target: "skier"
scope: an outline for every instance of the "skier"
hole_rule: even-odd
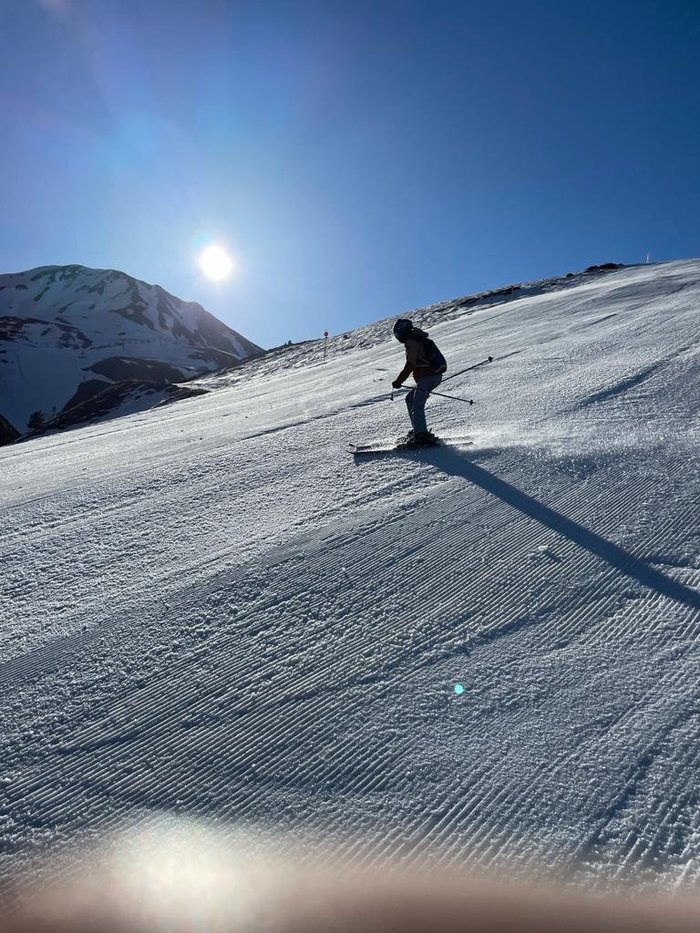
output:
[[[400,388],[409,375],[413,375],[416,385],[405,397],[412,429],[404,440],[401,446],[414,447],[424,447],[435,446],[439,441],[427,428],[425,414],[425,405],[430,393],[438,387],[447,368],[445,358],[425,331],[415,327],[409,319],[400,319],[395,322],[393,329],[394,336],[406,347],[406,364],[392,385],[395,389]]]

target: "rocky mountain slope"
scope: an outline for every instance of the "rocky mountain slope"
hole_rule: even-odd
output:
[[[207,312],[198,303],[182,301],[162,289],[113,270],[99,270],[74,265],[44,267],[0,277],[0,443],[37,430],[57,417],[63,427],[71,422],[69,412],[95,398],[119,382],[140,383],[141,407],[148,407],[162,397],[164,387],[225,367],[260,352],[260,348]],[[153,384],[153,400],[143,389],[143,382]],[[95,410],[110,414],[104,398]],[[122,405],[124,401],[124,390],[118,394]]]

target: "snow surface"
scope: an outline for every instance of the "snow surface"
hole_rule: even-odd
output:
[[[474,399],[473,407],[435,397],[428,404],[429,425],[443,436],[469,435],[472,445],[352,460],[346,441],[399,436],[407,427],[404,404],[387,396],[403,357],[386,321],[330,341],[326,364],[321,343],[304,345],[200,381],[211,393],[154,410],[0,449],[0,762],[0,877],[28,867],[36,854],[162,811],[256,826],[295,837],[359,838],[379,855],[403,858],[428,850],[444,861],[579,871],[594,881],[644,876],[669,885],[700,879],[698,656],[700,613],[698,434],[700,260],[580,276],[485,305],[438,305],[416,315],[444,350],[453,373],[492,354],[494,362],[443,383],[442,391]]]

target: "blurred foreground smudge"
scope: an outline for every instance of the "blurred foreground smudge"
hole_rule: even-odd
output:
[[[496,933],[534,933],[538,931],[566,931],[570,933],[645,933],[655,931],[700,931],[700,897],[623,893],[601,896],[563,885],[441,872],[429,867],[406,869],[390,863],[364,871],[346,868],[332,850],[317,846],[314,855],[292,850],[270,836],[224,836],[183,820],[176,824],[155,824],[108,839],[100,848],[80,852],[44,867],[45,880],[18,884],[14,906],[0,918],[0,933],[143,933],[147,931],[224,931],[252,933],[402,933]]]

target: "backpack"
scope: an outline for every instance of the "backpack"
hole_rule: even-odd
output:
[[[444,373],[447,369],[447,364],[445,358],[433,340],[426,335],[413,332],[413,337],[420,341],[424,355],[432,369],[438,372]]]

